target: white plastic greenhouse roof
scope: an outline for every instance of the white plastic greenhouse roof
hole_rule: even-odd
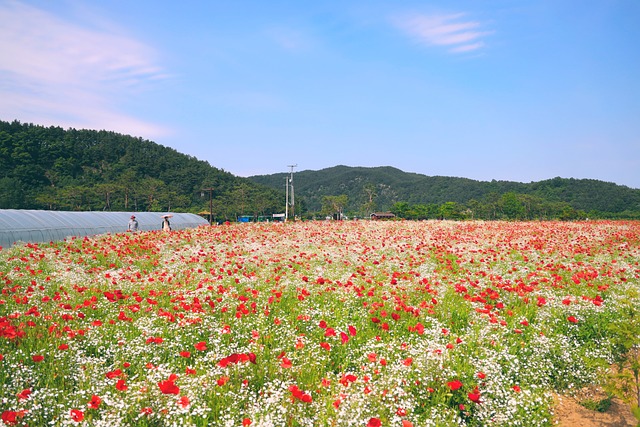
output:
[[[162,215],[173,215],[169,220],[173,230],[192,228],[209,224],[205,219],[195,214],[185,213],[135,212],[82,212],[31,210],[0,210],[0,247],[8,248],[18,242],[42,242],[59,241],[72,236],[81,237],[107,233],[127,232],[130,216],[135,215],[141,231],[161,230],[162,220]]]

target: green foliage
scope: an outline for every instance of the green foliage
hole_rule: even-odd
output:
[[[239,215],[261,215],[282,212],[284,203],[284,193],[279,189],[271,189],[213,167],[208,163],[147,140],[105,131],[67,129],[0,121],[0,209],[29,209],[74,210],[205,212],[209,211],[209,194],[202,195],[202,188],[213,187],[213,213],[218,220],[233,220]]]
[[[342,194],[338,196],[324,196],[323,200],[321,213],[324,215],[333,217],[335,219],[342,219],[344,209],[347,205],[348,199],[347,195]]]
[[[618,356],[616,362],[616,371],[610,375],[608,386],[609,391],[619,396],[634,407],[640,407],[640,310],[638,306],[638,293],[634,291],[629,291],[629,295],[622,302],[621,316],[609,325],[609,329]]]
[[[590,410],[600,412],[606,412],[611,405],[612,401],[612,395],[608,395],[605,398],[596,400],[592,399],[586,399],[580,402],[580,405]]]

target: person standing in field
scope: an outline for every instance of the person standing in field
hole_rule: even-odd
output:
[[[137,232],[139,227],[139,224],[135,216],[133,215],[132,215],[128,223],[128,231],[131,232]]]
[[[162,226],[163,231],[171,231],[171,228],[169,220],[166,216],[163,221]]]

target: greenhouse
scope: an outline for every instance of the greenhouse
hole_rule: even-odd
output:
[[[81,237],[101,234],[126,232],[128,228],[128,223],[132,215],[137,219],[139,231],[161,230],[164,217],[168,217],[173,230],[196,227],[208,224],[207,220],[195,214],[185,213],[138,212],[78,212],[35,210],[0,210],[0,248],[8,248],[19,242],[30,243],[58,241],[71,237]]]

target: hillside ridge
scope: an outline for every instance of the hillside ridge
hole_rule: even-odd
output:
[[[525,203],[535,201],[543,201],[547,203],[565,203],[572,208],[595,214],[606,212],[614,214],[621,214],[628,211],[640,211],[640,190],[617,184],[593,179],[581,179],[556,177],[541,181],[526,183],[500,180],[480,181],[462,177],[430,176],[413,172],[406,172],[392,166],[382,166],[370,167],[339,165],[318,170],[303,170],[294,173],[293,178],[296,197],[304,200],[307,210],[318,211],[322,209],[323,196],[331,196],[346,195],[349,201],[346,209],[356,214],[375,195],[375,208],[379,210],[390,210],[398,203],[419,204],[426,205],[453,202],[464,205],[485,202],[501,198],[506,194],[515,194]],[[248,177],[251,181],[275,188],[282,188],[283,181],[289,173],[284,172],[268,175],[257,175]]]

